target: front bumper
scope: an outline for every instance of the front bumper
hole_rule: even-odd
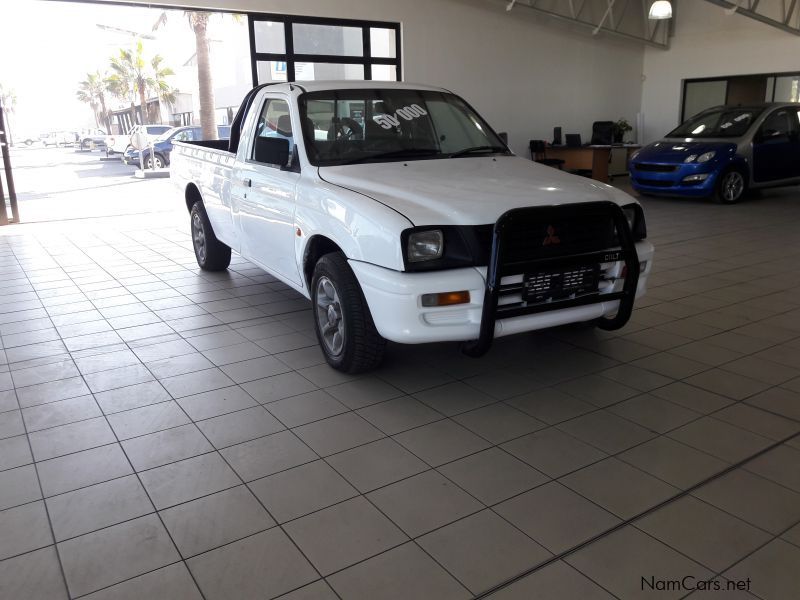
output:
[[[350,264],[360,284],[378,331],[383,337],[394,342],[410,344],[434,342],[476,340],[480,334],[484,295],[486,287],[486,267],[471,267],[431,272],[414,273],[400,272],[367,263],[351,260]],[[615,313],[619,305],[619,299],[592,304],[497,320],[494,329],[494,338],[572,323],[588,321]],[[421,298],[423,294],[463,291],[470,291],[470,304],[441,307],[422,307]],[[637,298],[645,293],[647,280],[652,268],[654,246],[646,240],[635,243],[639,263],[646,263],[639,276],[636,292]]]
[[[630,179],[632,187],[639,192],[648,194],[690,197],[706,197],[713,194],[720,168],[716,161],[711,160],[707,163],[686,163],[670,164],[653,162],[633,161],[629,166]],[[685,178],[697,175],[707,175],[704,181],[686,182]]]

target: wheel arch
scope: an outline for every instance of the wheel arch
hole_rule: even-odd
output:
[[[191,212],[192,208],[196,202],[202,202],[202,196],[198,187],[193,183],[189,183],[186,188],[185,193],[185,200],[187,208],[187,211]]]
[[[315,234],[310,237],[304,248],[302,264],[303,275],[306,286],[310,291],[310,285],[316,263],[324,255],[333,252],[340,252],[346,256],[342,248],[335,242],[327,236],[320,234]]]

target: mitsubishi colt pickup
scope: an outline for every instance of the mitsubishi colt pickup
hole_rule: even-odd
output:
[[[645,216],[636,199],[613,187],[515,156],[495,131],[464,99],[442,88],[389,82],[284,82],[259,86],[247,94],[232,124],[230,140],[178,142],[173,146],[171,175],[190,213],[192,241],[199,268],[215,272],[229,268],[232,250],[311,300],[316,337],[330,366],[351,373],[372,369],[381,362],[387,340],[407,344],[460,340],[464,353],[478,357],[488,350],[494,338],[571,323],[587,322],[604,329],[619,329],[629,320],[635,299],[644,293],[655,250],[646,239]]]

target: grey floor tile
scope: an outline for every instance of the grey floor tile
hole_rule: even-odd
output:
[[[17,389],[16,392],[20,407],[25,408],[52,402],[89,395],[90,391],[81,377],[74,377],[72,378],[33,385]]]
[[[185,564],[181,563],[177,563],[158,569],[85,596],[86,600],[139,600],[143,598],[162,598],[170,600],[202,600],[202,597]]]
[[[0,510],[2,510],[40,499],[42,497],[37,476],[36,471],[33,465],[27,465],[0,472]]]
[[[404,395],[402,391],[375,377],[366,377],[329,387],[326,391],[350,409],[358,409]]]
[[[276,358],[269,356],[251,359],[222,366],[221,370],[236,383],[243,383],[256,380],[290,371],[292,369]]]
[[[162,379],[161,383],[172,396],[174,398],[179,398],[226,387],[233,385],[234,383],[227,375],[217,368],[212,368],[204,370]]]
[[[30,433],[29,436],[31,448],[37,461],[43,460],[112,443],[116,441],[114,434],[103,416],[61,426]]]
[[[513,583],[509,586],[486,597],[491,600],[549,600],[562,599],[601,600],[613,600],[613,596],[569,565],[561,561],[557,561]]]
[[[654,437],[654,433],[634,423],[604,410],[593,412],[559,424],[557,428],[610,454],[615,454]]]
[[[0,562],[0,595],[10,600],[17,599],[67,600],[68,595],[56,552],[54,547],[48,547],[25,554]]]
[[[529,393],[506,400],[507,404],[524,412],[547,424],[553,424],[570,419],[595,409],[595,406],[557,389],[552,388],[542,388]]]
[[[19,388],[32,385],[66,379],[76,377],[80,375],[78,370],[71,358],[62,358],[55,362],[45,365],[16,370],[12,372],[12,376],[15,386]]]
[[[800,519],[800,494],[792,491],[773,482],[738,468],[691,493],[695,496],[749,523],[775,534],[779,533]]]
[[[768,412],[764,410],[750,406],[744,403],[737,403],[721,410],[713,415],[715,419],[721,420],[741,428],[773,440],[782,440],[800,431],[800,423]]]
[[[774,441],[711,417],[704,417],[669,433],[669,437],[729,462],[736,462],[754,454],[770,445]]]
[[[25,427],[23,421],[22,415],[20,410],[12,410],[6,412],[0,413],[0,439],[21,435],[25,433]]]
[[[733,400],[724,396],[693,386],[683,382],[676,382],[667,386],[653,390],[650,393],[655,396],[682,406],[696,412],[704,414],[708,414],[733,403]]]
[[[187,563],[207,600],[226,600],[233,598],[240,600],[260,600],[266,598],[273,598],[318,579],[317,573],[280,528],[273,528],[266,531],[192,558]]]
[[[142,471],[213,451],[213,447],[194,424],[187,424],[151,434],[138,437],[123,441],[122,445],[131,463],[136,471]]]
[[[341,598],[345,600],[368,598],[372,600],[404,600],[410,598],[434,598],[438,600],[465,599],[471,597],[470,593],[426,554],[415,543],[407,543],[335,574],[329,577],[329,581]]]
[[[105,414],[110,414],[142,407],[163,402],[172,399],[160,383],[154,381],[125,387],[96,394],[95,398]]]
[[[519,495],[496,506],[495,511],[553,553],[563,552],[618,524],[621,520],[585,498],[556,482],[551,482]]]
[[[421,472],[429,468],[424,462],[409,452],[393,440],[389,439],[382,439],[329,457],[325,460],[331,465],[362,493],[366,492]]]
[[[133,473],[132,469],[119,444],[115,443],[71,454],[37,463],[37,468],[41,484],[45,497],[55,495],[116,478]]]
[[[684,596],[688,590],[673,589],[656,592],[648,587],[644,580],[655,582],[673,581],[678,573],[680,578],[687,576],[696,580],[707,579],[713,574],[700,565],[633,527],[625,527],[595,542],[566,558],[566,562],[619,598],[642,599],[652,598],[655,592],[662,598],[678,599]]]
[[[89,395],[40,405],[23,409],[22,413],[28,432],[32,432],[84,420],[102,415],[100,409],[92,396]]]
[[[316,385],[298,373],[293,371],[245,383],[241,387],[247,391],[257,402],[264,404],[274,402],[292,396],[308,393],[318,389]]]
[[[549,558],[550,553],[490,510],[485,510],[444,527],[422,537],[417,540],[421,547],[474,594],[481,592]]]
[[[796,449],[786,445],[782,445],[750,461],[744,465],[744,469],[780,484],[795,491],[800,493],[800,449]]]
[[[30,447],[25,435],[13,437],[0,439],[0,470],[4,470],[19,467],[33,462]]]
[[[796,421],[800,420],[800,393],[795,392],[782,388],[772,388],[757,395],[747,399],[746,403],[795,420]]]
[[[358,492],[332,468],[321,459],[251,482],[249,486],[252,491],[276,519],[281,523],[294,519],[356,496]]]
[[[720,369],[713,369],[686,379],[687,383],[727,397],[736,400],[742,400],[763,391],[768,388],[770,384]]]
[[[231,487],[241,483],[234,472],[217,453],[209,453],[180,461],[140,473],[140,478],[157,509],[162,509]]]
[[[547,482],[549,478],[525,463],[498,448],[491,448],[442,466],[438,470],[476,498],[487,505],[491,505]]]
[[[564,477],[558,481],[624,520],[660,503],[679,492],[679,490],[635,468],[612,457],[582,469]]]
[[[290,431],[283,431],[277,433],[223,449],[221,453],[241,478],[245,481],[250,481],[276,473],[314,460],[319,457]]]
[[[246,408],[256,406],[256,402],[240,386],[233,386],[182,398],[178,402],[191,419],[197,421],[214,417]]]
[[[294,433],[316,452],[321,456],[326,456],[380,439],[385,435],[355,413],[350,412],[310,423],[293,429]]]
[[[279,600],[339,600],[339,598],[328,585],[325,580],[321,579],[279,597]]]
[[[17,400],[15,392],[12,388],[8,390],[0,391],[0,413],[20,409],[19,404]],[[8,373],[0,373],[0,376],[8,375]],[[9,382],[9,387],[12,387]]]
[[[662,436],[626,451],[619,455],[619,459],[681,489],[685,489],[725,469],[729,464],[722,460],[664,436]]]
[[[215,367],[215,365],[200,353],[192,353],[190,354],[183,354],[179,356],[166,358],[159,360],[146,363],[146,367],[156,378],[161,379],[190,373]]]
[[[511,441],[502,445],[503,449],[547,475],[551,477],[558,477],[602,459],[606,454],[585,443],[554,428],[548,428]]]
[[[122,367],[131,366],[141,363],[138,358],[131,350],[117,350],[117,351],[99,354],[95,354],[79,358],[75,358],[75,363],[80,371],[85,375]]]
[[[79,596],[164,566],[179,560],[179,555],[158,518],[154,515],[148,515],[60,543],[58,549],[71,595]]]
[[[277,419],[261,406],[256,405],[254,407],[226,414],[198,422],[197,426],[217,448],[222,448],[281,431],[286,428]]]
[[[695,412],[684,407],[668,401],[651,394],[644,394],[608,408],[613,413],[636,423],[654,432],[663,433],[681,426],[700,417],[700,413]]]
[[[53,539],[43,501],[38,501],[0,511],[0,561],[18,555],[42,548],[53,543]]]
[[[408,538],[383,515],[362,497],[357,497],[306,516],[284,525],[284,529],[314,565],[323,575],[327,575],[403,543]]]
[[[436,422],[397,435],[393,438],[420,458],[432,466],[438,466],[484,449],[492,445],[460,425],[448,419]]]
[[[186,424],[191,422],[175,401],[168,401],[122,412],[112,414],[107,417],[110,424],[119,439],[123,440]]]
[[[686,496],[635,522],[635,526],[699,563],[716,572],[721,572],[771,539],[769,534],[737,518],[691,496]]]
[[[503,403],[496,403],[455,416],[454,420],[490,442],[497,444],[507,441],[546,427],[546,424],[522,412]]]
[[[478,511],[484,508],[483,504],[472,497],[436,471],[430,470],[367,494],[367,498],[374,504],[407,534],[413,538],[417,537],[444,525]]]
[[[56,540],[60,541],[154,512],[154,508],[136,476],[130,475],[49,498],[46,502]]]
[[[183,557],[187,558],[267,529],[273,526],[275,522],[247,488],[243,486],[239,486],[207,496],[161,511],[161,517]]]
[[[84,375],[84,379],[93,393],[98,393],[110,390],[152,381],[155,379],[148,368],[140,364],[126,366],[113,369]]]
[[[587,375],[559,385],[555,388],[579,399],[597,406],[607,406],[637,395],[639,392],[634,388],[609,378],[598,375]]]
[[[294,427],[346,412],[347,408],[337,400],[322,390],[317,390],[273,402],[268,405],[268,410],[288,427]]]
[[[441,414],[412,397],[404,396],[368,406],[357,411],[359,415],[377,427],[386,434],[391,435],[444,418]]]
[[[247,360],[263,357],[269,354],[262,347],[252,342],[246,341],[245,342],[229,346],[210,349],[203,351],[203,355],[214,364],[218,366],[222,366]]]
[[[489,395],[481,392],[470,386],[460,382],[454,382],[415,393],[415,397],[440,413],[450,416],[461,413],[494,403],[496,399]]]
[[[780,600],[795,596],[800,588],[800,549],[781,540],[774,540],[725,573],[723,576],[741,581],[749,579],[752,583],[751,591],[760,598],[767,600]]]

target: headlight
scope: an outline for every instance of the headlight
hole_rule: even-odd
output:
[[[631,161],[635,160],[638,156],[640,154],[641,150],[636,150],[630,155],[629,160]]]
[[[646,226],[643,209],[639,204],[630,204],[622,207],[623,212],[630,229],[634,241],[639,241],[645,239],[647,236]]]
[[[442,257],[444,245],[443,240],[443,232],[437,229],[411,233],[408,238],[407,251],[408,262],[418,262],[438,259]]]
[[[715,151],[711,151],[703,154],[697,157],[697,163],[704,163],[710,160],[715,156],[716,152]]]
[[[690,154],[684,161],[684,163],[692,163],[697,157],[697,155],[695,154]]]
[[[636,217],[636,210],[634,206],[627,206],[622,209],[628,223],[630,229],[633,233]]]

